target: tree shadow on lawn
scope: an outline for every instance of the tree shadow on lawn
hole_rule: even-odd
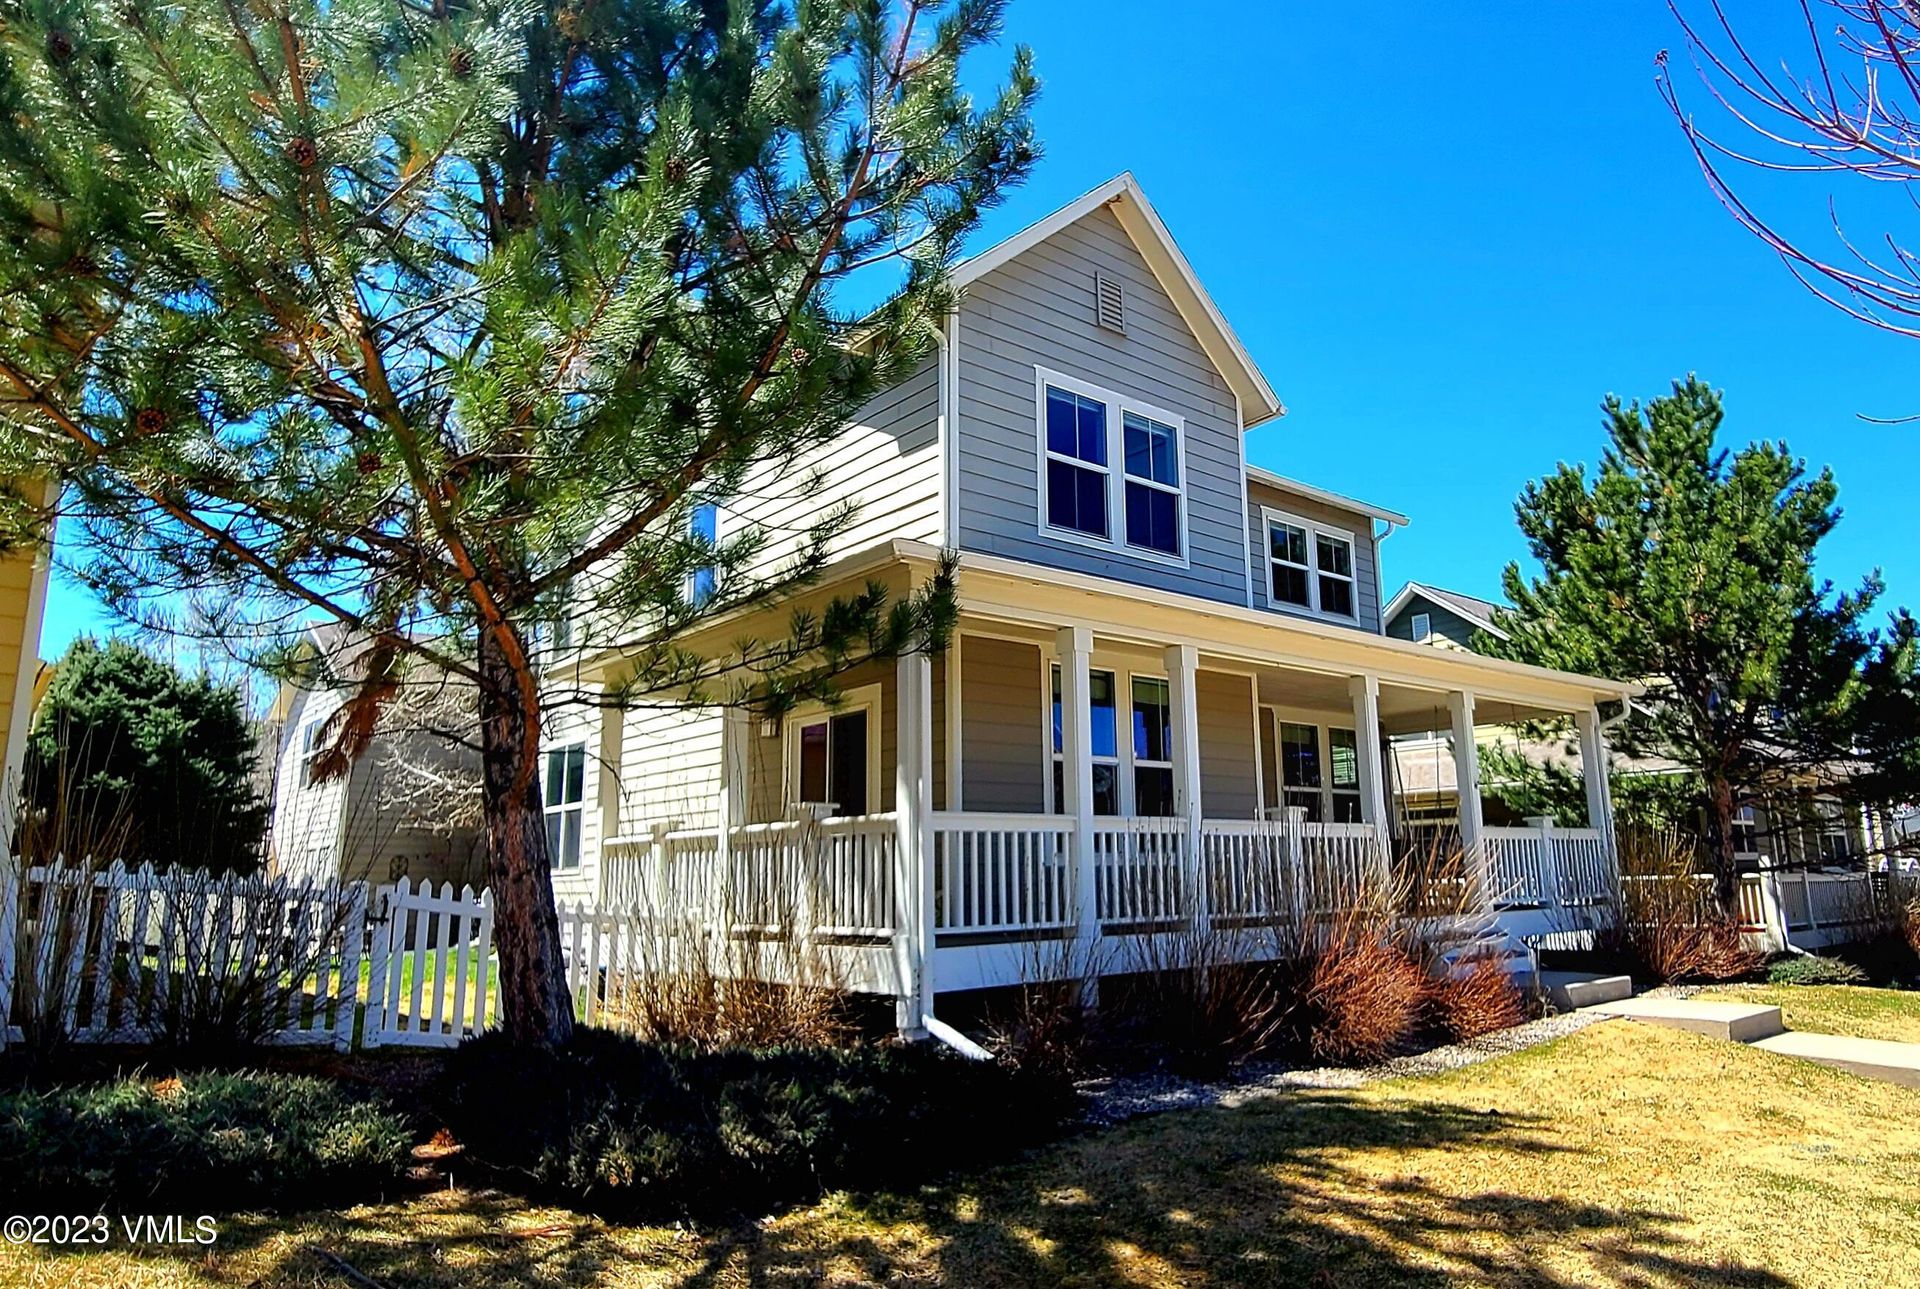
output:
[[[1395,1161],[1443,1174],[1449,1149],[1498,1152],[1542,1191],[1555,1186],[1552,1158],[1568,1152],[1542,1135],[1540,1119],[1440,1105],[1383,1104],[1341,1092],[1303,1092],[1234,1109],[1180,1112],[1080,1136],[1016,1164],[946,1181],[913,1194],[843,1197],[783,1217],[696,1232],[670,1228],[609,1228],[584,1218],[556,1222],[545,1234],[526,1234],[540,1219],[508,1196],[469,1192],[444,1205],[330,1214],[308,1223],[304,1244],[287,1248],[264,1276],[255,1265],[243,1279],[262,1285],[352,1283],[311,1247],[318,1244],[383,1285],[677,1284],[686,1286],[896,1283],[1063,1286],[1129,1283],[1445,1286],[1464,1280],[1498,1285],[1649,1284],[1772,1287],[1791,1283],[1766,1269],[1726,1261],[1684,1239],[1682,1215],[1499,1190],[1462,1195],[1416,1172],[1394,1173]],[[266,1244],[285,1223],[240,1218],[223,1226],[222,1255]]]

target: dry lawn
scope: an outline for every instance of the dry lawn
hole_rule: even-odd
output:
[[[1560,1043],[1443,1076],[1255,1102],[1236,1109],[1163,1115],[1052,1147],[1028,1162],[907,1197],[838,1198],[771,1221],[724,1231],[619,1228],[495,1196],[455,1191],[332,1215],[228,1220],[215,1250],[79,1256],[0,1250],[0,1281],[54,1286],[303,1286],[952,1284],[957,1286],[1306,1285],[1591,1284],[1645,1286],[1906,1285],[1920,1283],[1920,1094],[1727,1043],[1620,1022],[1594,1026]],[[357,1280],[321,1249],[357,1268]]]
[[[1920,991],[1883,989],[1854,986],[1734,985],[1709,990],[1712,997],[1781,1007],[1784,1020],[1789,1029],[1898,1042],[1920,1043]]]

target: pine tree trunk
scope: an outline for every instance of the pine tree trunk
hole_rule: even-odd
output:
[[[500,1027],[518,1044],[561,1046],[571,1038],[574,1027],[573,1005],[566,982],[537,768],[539,708],[496,633],[482,629],[478,654],[484,814],[488,843],[488,881],[493,897],[493,938],[498,960],[497,989]]]
[[[1715,902],[1721,914],[1730,919],[1737,917],[1737,862],[1735,856],[1733,833],[1733,784],[1723,777],[1715,776],[1708,783],[1708,805]]]

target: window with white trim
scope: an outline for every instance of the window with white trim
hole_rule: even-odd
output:
[[[1329,750],[1329,795],[1332,821],[1342,823],[1362,823],[1357,734],[1351,729],[1329,727],[1327,731]]]
[[[1278,751],[1280,805],[1303,807],[1307,822],[1359,823],[1363,821],[1359,746],[1355,729],[1323,725],[1310,721],[1289,720],[1276,714],[1275,738]]]
[[[315,781],[314,762],[320,750],[321,732],[326,721],[324,717],[310,722],[302,727],[300,735],[300,749],[298,757],[299,771],[299,784],[310,787]]]
[[[1733,850],[1738,858],[1759,858],[1758,824],[1754,805],[1743,805],[1734,810],[1731,829]]]
[[[1134,398],[1036,367],[1040,452],[1040,527],[1044,534],[1161,562],[1186,563],[1186,510],[1183,418]]]
[[[1045,424],[1046,470],[1045,493],[1046,521],[1050,527],[1106,541],[1109,528],[1106,404],[1048,383],[1045,389]]]
[[[586,747],[583,741],[550,748],[546,753],[542,785],[545,820],[551,867],[556,871],[577,870],[581,862],[581,833],[584,815],[584,774]]]
[[[1353,533],[1270,508],[1263,509],[1268,549],[1270,601],[1276,605],[1290,605],[1323,616],[1349,620],[1357,618],[1356,539]]]
[[[1118,738],[1115,672],[1103,670],[1089,670],[1088,677],[1091,735],[1090,747],[1092,764],[1092,814],[1115,817],[1121,813],[1120,788],[1120,749]],[[1052,804],[1055,811],[1064,809],[1063,702],[1061,688],[1061,667],[1054,663],[1051,668],[1052,705]]]
[[[1138,816],[1170,816],[1175,814],[1173,776],[1172,717],[1169,682],[1163,678],[1135,676],[1131,678],[1133,762],[1133,797],[1132,814]]]
[[[695,506],[690,519],[690,534],[693,539],[709,547],[716,545],[718,538],[718,507],[711,502]],[[711,564],[695,570],[688,579],[688,599],[697,607],[712,597],[717,587],[717,568]]]
[[[1320,822],[1325,816],[1322,794],[1322,778],[1318,727],[1311,724],[1282,721],[1278,731],[1283,799],[1284,806],[1304,808],[1307,822]]]
[[[834,709],[817,708],[788,718],[788,802],[827,808],[833,816],[843,817],[867,814],[878,808],[881,756],[879,718],[881,703],[879,685],[868,685],[849,692]]]

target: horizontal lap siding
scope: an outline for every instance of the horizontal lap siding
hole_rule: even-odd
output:
[[[1254,482],[1249,484],[1246,516],[1248,548],[1256,560],[1253,579],[1254,607],[1286,613],[1296,612],[1290,605],[1275,606],[1270,597],[1270,578],[1263,508],[1276,509],[1353,534],[1358,627],[1370,633],[1379,633],[1381,608],[1371,532],[1373,521],[1369,516]]]
[[[332,879],[341,873],[341,813],[347,803],[350,776],[339,777],[320,784],[307,784],[300,752],[304,727],[331,714],[341,705],[342,695],[327,691],[301,691],[282,725],[276,761],[270,844],[276,873],[297,879]]]
[[[1430,616],[1430,629],[1433,640],[1446,642],[1470,650],[1476,626],[1454,610],[1416,595],[1409,600],[1407,606],[1386,626],[1386,634],[1399,639],[1414,640],[1412,619],[1415,615],[1424,613]]]
[[[769,543],[750,571],[757,577],[773,575],[796,554],[811,528],[837,507],[850,502],[858,508],[849,526],[832,540],[832,554],[847,554],[896,538],[936,543],[940,540],[940,480],[938,364],[930,358],[905,380],[879,394],[856,414],[841,434],[793,463],[758,471],[722,509],[722,538],[755,528],[765,531]]]
[[[1259,801],[1258,767],[1251,684],[1246,676],[1203,671],[1197,674],[1197,698],[1201,771],[1201,807],[1205,817],[1214,819],[1251,819],[1257,816]]]
[[[1037,646],[967,635],[961,649],[961,702],[960,706],[963,808],[970,811],[1044,812],[1046,763],[1040,682],[1040,652]]]
[[[720,783],[722,717],[717,709],[634,708],[623,713],[618,816],[622,835],[639,836],[655,823],[667,823],[683,829],[718,827],[717,806]],[[757,729],[749,732],[749,738],[757,738]]]
[[[1232,395],[1113,215],[1101,209],[971,284],[960,308],[960,388],[956,494],[957,540],[959,547],[1231,603],[1245,603],[1246,565],[1239,433]],[[1094,549],[1044,536],[1040,530],[1039,431],[1035,395],[1035,366],[1047,367],[1178,414],[1184,419],[1189,568],[1171,567],[1115,549]],[[1124,283],[1127,334],[1099,329],[1094,322],[1094,275],[1097,269]]]

